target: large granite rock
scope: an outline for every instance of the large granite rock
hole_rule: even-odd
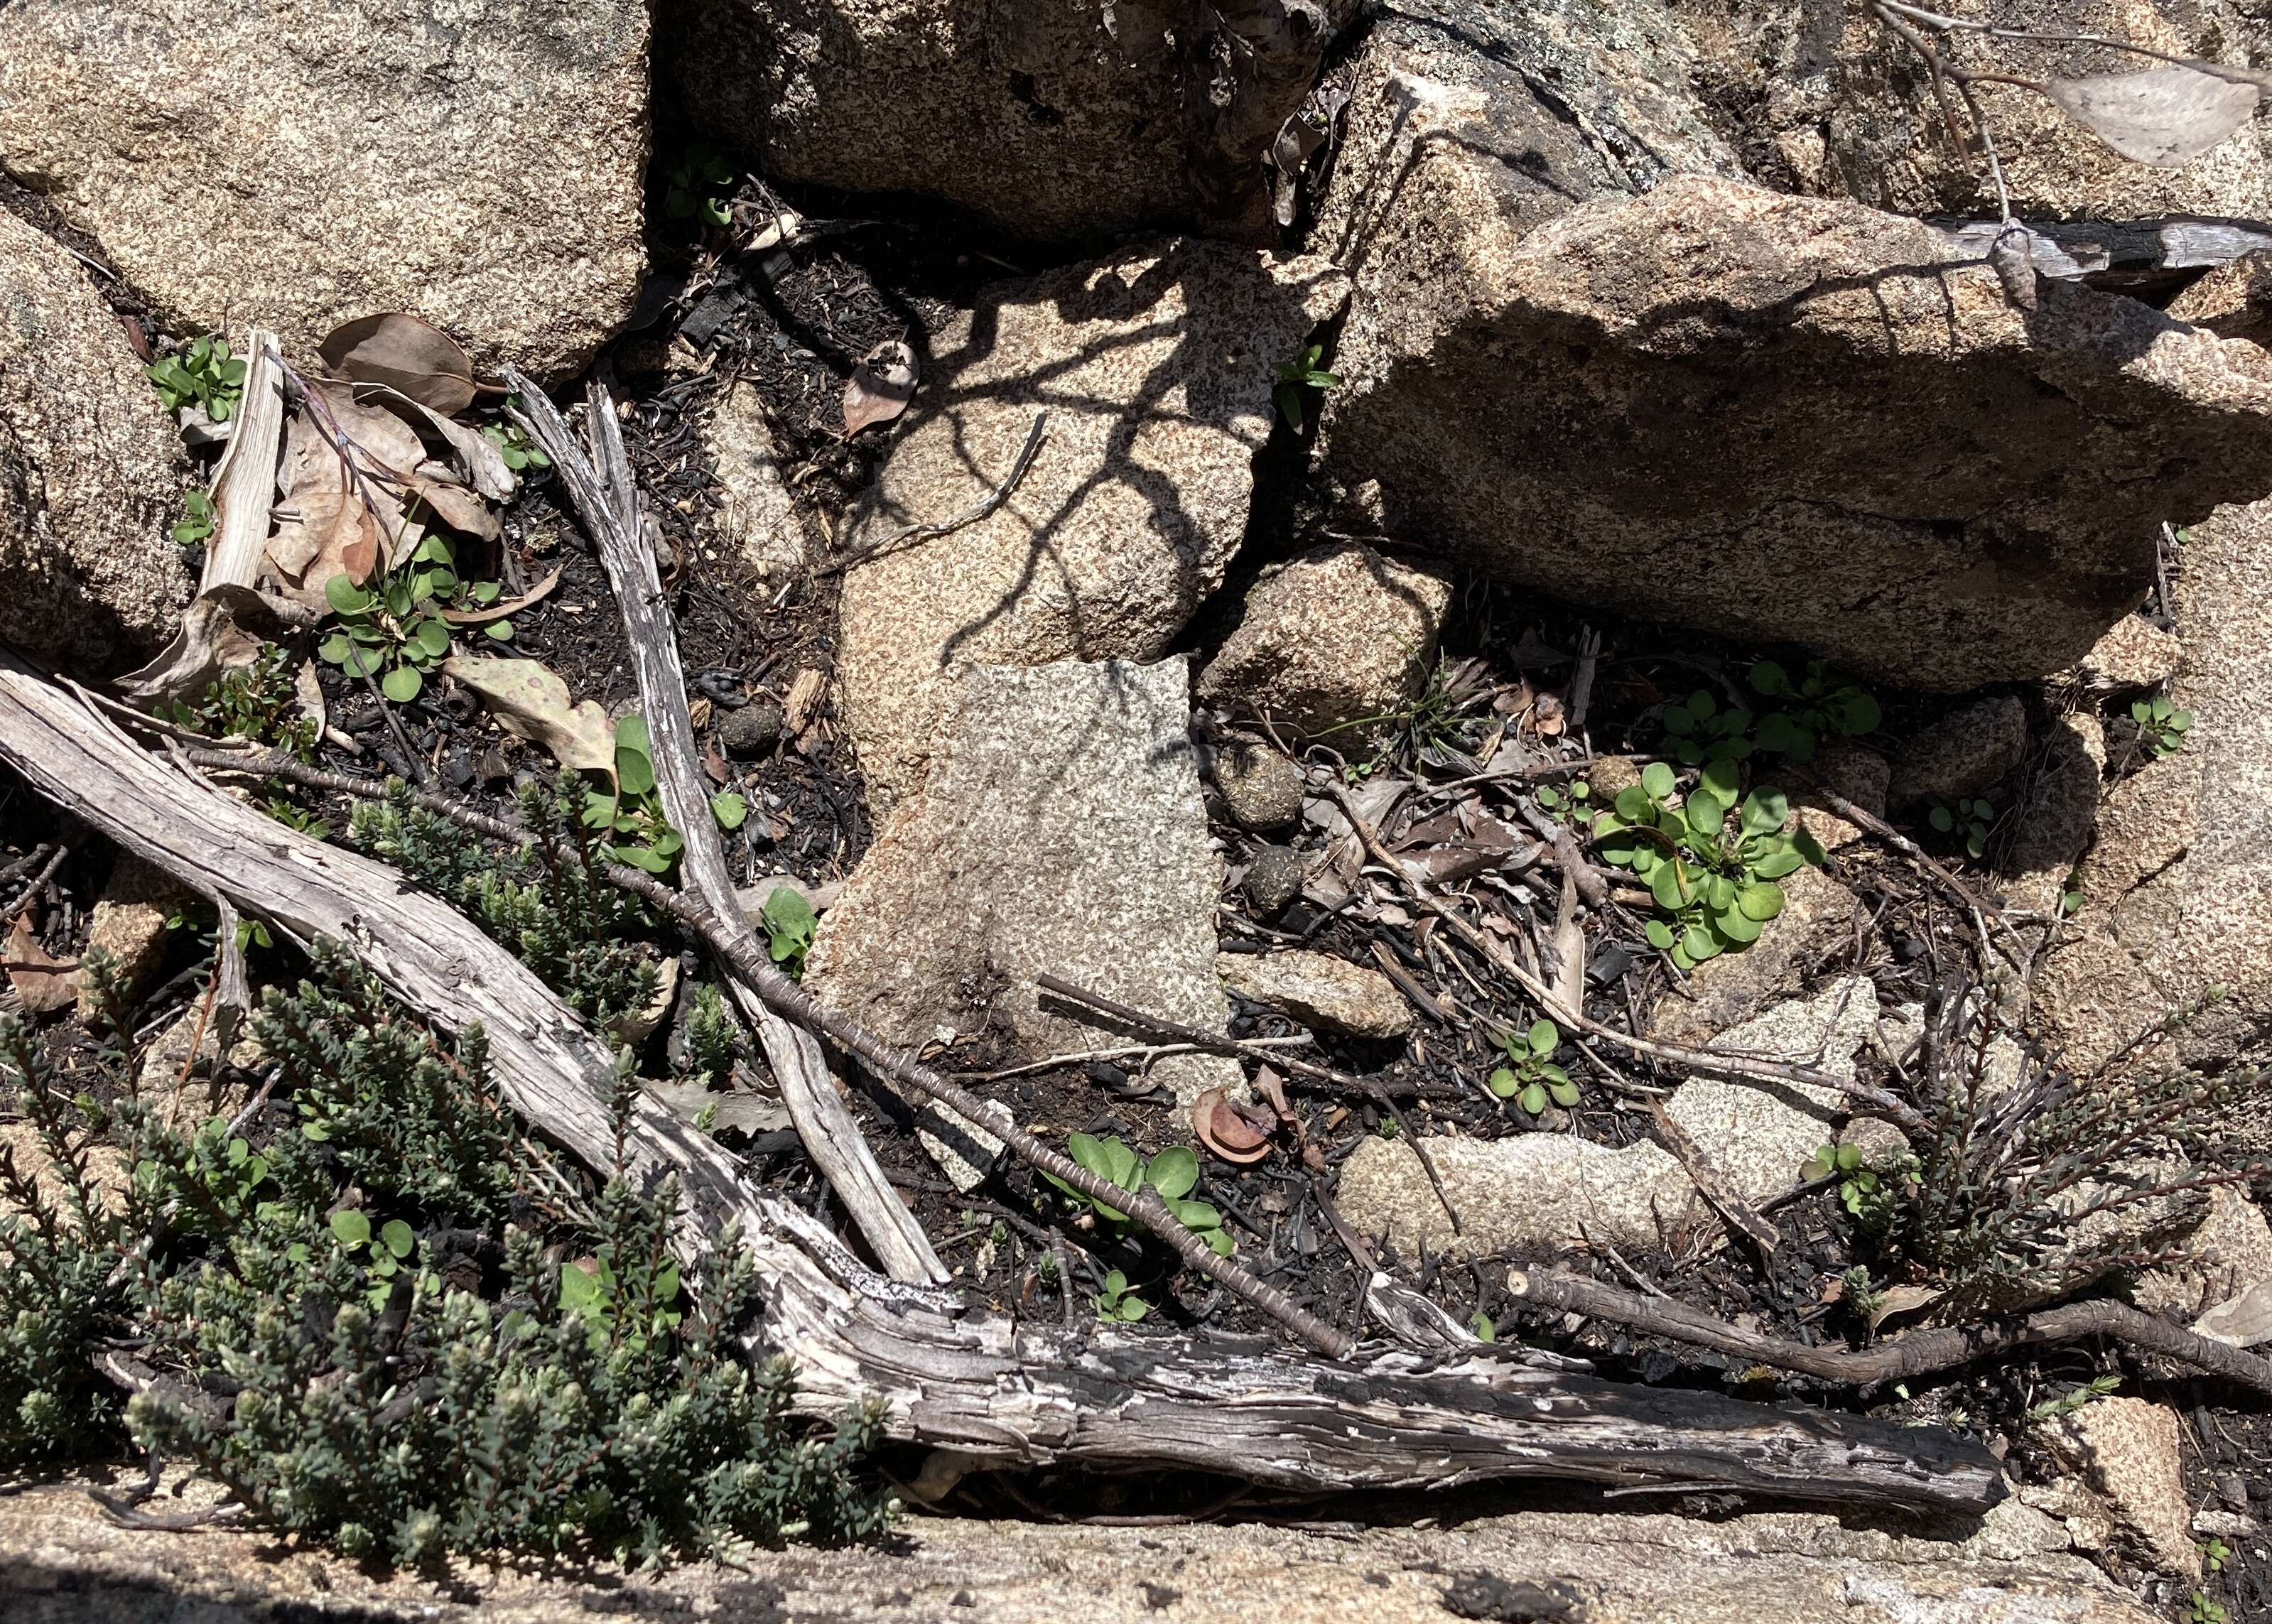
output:
[[[13,215],[0,210],[0,638],[40,656],[115,670],[164,640],[191,587],[191,575],[167,530],[188,478],[178,436],[131,350],[116,317],[72,256]]]
[[[1667,0],[1693,39],[1700,59],[1695,86],[1755,176],[1780,190],[1844,196],[1898,213],[1996,216],[1995,191],[1960,105],[1967,146],[1952,145],[1920,60],[1861,6],[1826,6],[1787,0]],[[2171,169],[2128,161],[2068,119],[2044,95],[1992,82],[1976,87],[2002,159],[2014,211],[2027,220],[2137,220],[2179,213],[2261,219],[2272,206],[2272,123],[2254,119],[2232,138]],[[2011,28],[2087,32],[2245,67],[2261,60],[2267,37],[2261,11],[2225,0],[2195,0],[2167,8],[2146,0],[2066,0],[2054,15],[2021,0],[1967,0],[1933,10]],[[2156,64],[2072,45],[2005,41],[1959,48],[1961,60],[2032,78],[2125,72]]]
[[[953,666],[1158,658],[1201,600],[1218,586],[1244,534],[1257,452],[1271,431],[1273,367],[1289,359],[1345,297],[1342,278],[1319,259],[1271,260],[1251,251],[1188,240],[1146,246],[983,293],[975,310],[940,336],[913,410],[916,419],[847,527],[845,544],[856,555],[918,523],[945,521],[969,510],[1009,475],[1039,413],[1048,413],[1046,438],[1009,498],[986,518],[850,569],[842,587],[839,702],[873,801],[885,806],[919,786],[932,749],[952,733]]]
[[[1087,1624],[1226,1624],[1256,1619],[1448,1624],[1445,1593],[1467,1575],[1564,1590],[1579,1604],[1566,1617],[1633,1624],[2152,1624],[2158,1617],[2073,1553],[2057,1521],[2012,1499],[1946,1538],[1844,1526],[1832,1515],[1780,1512],[1702,1521],[1666,1515],[1536,1511],[1356,1530],[1214,1522],[1131,1528],[911,1517],[886,1546],[746,1552],[733,1567],[701,1563],[654,1575],[454,1564],[447,1575],[379,1576],[341,1560],[222,1528],[186,1536],[116,1528],[77,1484],[56,1484],[0,1501],[0,1610],[21,1624],[218,1624],[338,1617],[379,1624],[575,1624],[605,1614],[707,1618],[736,1624],[972,1620],[990,1624],[1060,1624],[1074,1606]],[[185,1503],[211,1504],[213,1492],[191,1490]]]
[[[1258,242],[1268,236],[1271,184],[1262,160],[1282,122],[1304,101],[1329,38],[1358,11],[1355,0],[1144,0],[1102,6],[1088,0],[673,0],[659,9],[658,68],[688,119],[714,140],[746,153],[768,176],[863,192],[916,192],[969,208],[1000,229],[1031,238],[1087,239],[1134,228],[1200,224]]]
[[[1044,971],[1152,1013],[1222,1031],[1229,1007],[1215,975],[1214,906],[1221,888],[1221,863],[1210,848],[1192,744],[1185,662],[1179,657],[1146,667],[1129,662],[969,668],[959,677],[958,730],[923,789],[893,813],[821,925],[809,962],[814,993],[905,1048],[919,1048],[944,1027],[975,1036],[999,1015],[1036,1057],[1125,1042],[1125,1034],[1096,1029],[1041,1001],[1033,977]],[[1188,1054],[1162,1059],[1151,1074],[1188,1100],[1208,1088],[1244,1086],[1236,1060]]]
[[[1438,640],[1452,595],[1451,583],[1437,573],[1390,559],[1361,543],[1334,543],[1311,550],[1263,577],[1249,594],[1238,625],[1201,674],[1196,688],[1200,698],[1238,715],[1265,717],[1279,726],[1312,734],[1391,715],[1419,697],[1434,669]]]
[[[1953,265],[1932,228],[1849,202],[1790,198],[1741,183],[1678,175],[1640,198],[1603,198],[1530,228],[1517,200],[1493,187],[1498,158],[1448,145],[1423,161],[1468,172],[1475,206],[1432,214],[1434,252],[1363,267],[1338,368],[1351,382],[1328,399],[1329,455],[1349,480],[1378,479],[1391,533],[1415,534],[1513,580],[1746,639],[1803,643],[1874,679],[1948,692],[2072,666],[2150,585],[2156,529],[2272,488],[2272,355],[2188,328],[2129,298],[2047,281],[2033,311],[2014,304],[1988,266]]]
[[[265,324],[303,354],[345,319],[398,309],[448,329],[483,366],[511,360],[542,378],[574,373],[632,310],[642,275],[643,176],[647,158],[647,7],[636,0],[323,0],[284,5],[253,0],[19,0],[0,10],[0,164],[94,236],[122,274],[177,319],[202,326]]]
[[[2184,1027],[2180,1041],[2196,1058],[2211,1060],[2258,1052],[2272,1030],[2272,501],[2224,510],[2191,529],[2175,596],[2186,659],[2169,692],[2196,717],[2179,752],[2154,761],[2107,792],[2079,879],[2084,903],[2073,922],[2075,936],[2037,972],[2036,995],[2072,1063],[2092,1066],[2170,1014],[2224,991]]]

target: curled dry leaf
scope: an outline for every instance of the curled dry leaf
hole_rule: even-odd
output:
[[[200,594],[183,613],[180,628],[154,660],[117,680],[118,692],[131,704],[145,709],[200,692],[223,672],[251,664],[265,642],[280,640],[294,629],[275,606],[250,587],[227,584]]]
[[[2199,1335],[2237,1347],[2246,1348],[2272,1341],[2272,1280],[2260,1281],[2238,1296],[2208,1309],[2191,1327]]]
[[[443,610],[439,611],[444,621],[455,625],[478,625],[510,617],[542,600],[552,591],[560,579],[561,569],[556,566],[543,580],[519,595],[473,610]]]
[[[1275,1126],[1274,1113],[1267,1106],[1244,1105],[1229,1099],[1222,1089],[1213,1089],[1201,1095],[1192,1106],[1192,1118],[1194,1134],[1215,1156],[1235,1164],[1252,1164],[1269,1155],[1271,1136]]]
[[[28,909],[17,916],[5,946],[8,977],[25,1009],[31,1014],[49,1014],[73,1001],[77,995],[76,964],[48,954],[32,932]]]
[[[442,663],[444,672],[468,686],[497,715],[499,724],[509,732],[545,748],[564,767],[614,773],[616,756],[616,724],[595,700],[574,701],[565,681],[537,661],[452,655]]]
[[[384,385],[446,416],[467,409],[479,394],[469,360],[460,345],[430,324],[406,313],[390,312],[352,320],[333,331],[318,348],[321,359],[335,374],[355,382]]]
[[[518,490],[519,478],[505,463],[499,448],[481,432],[382,384],[358,384],[353,395],[358,404],[377,404],[386,408],[422,436],[430,432],[448,447],[453,456],[457,472],[482,497],[497,503],[509,502]]]
[[[1888,1287],[1881,1293],[1869,1317],[1869,1328],[1873,1333],[1886,1320],[1921,1311],[1946,1295],[1943,1289],[1913,1284],[1901,1284]]]
[[[2261,94],[2259,86],[2185,67],[2172,66],[2126,74],[2046,80],[2044,92],[2066,114],[2124,157],[2155,167],[2175,167],[2223,141],[2250,119]]]
[[[905,411],[918,382],[915,351],[904,342],[891,341],[875,346],[856,368],[842,392],[846,438],[871,424],[893,421]]]

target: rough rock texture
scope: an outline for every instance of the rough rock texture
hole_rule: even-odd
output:
[[[1220,954],[1216,961],[1222,984],[1232,992],[1281,1011],[1308,1026],[1371,1038],[1394,1038],[1410,1031],[1415,1014],[1392,980],[1379,972],[1328,954],[1304,949],[1259,954]]]
[[[1336,543],[1316,549],[1265,576],[1249,593],[1237,627],[1200,675],[1196,689],[1201,700],[1308,733],[1395,711],[1418,696],[1433,668],[1436,644],[1451,597],[1450,581],[1439,575],[1391,560],[1362,543]]]
[[[1188,732],[1187,673],[1180,657],[1147,667],[1127,662],[970,668],[960,677],[959,730],[922,791],[893,813],[820,926],[808,964],[811,987],[822,1000],[859,1018],[895,1044],[920,1048],[943,1026],[976,1033],[993,1014],[1006,1018],[1035,1056],[1102,1046],[1099,1031],[1037,1001],[1032,977],[1045,971],[1149,1012],[1221,1031],[1229,1010],[1215,975],[1214,911],[1221,887],[1220,862],[1210,849]],[[1239,1065],[1222,1057],[1187,1055],[1163,1058],[1153,1074],[1187,1099],[1212,1086],[1240,1087]]]
[[[1416,1155],[1403,1140],[1368,1139],[1347,1158],[1337,1197],[1345,1216],[1365,1234],[1385,1233],[1409,1260],[1424,1242],[1432,1256],[1477,1257],[1507,1247],[1526,1257],[1585,1244],[1588,1235],[1621,1246],[1664,1246],[1697,1224],[1718,1225],[1679,1160],[1648,1140],[1616,1150],[1571,1136],[1534,1132],[1493,1141],[1431,1135],[1426,1146],[1463,1224],[1456,1235]],[[1822,1088],[1691,1076],[1675,1089],[1665,1108],[1711,1165],[1743,1196],[1755,1202],[1797,1186],[1805,1158],[1837,1135],[1835,1124],[1846,1096]],[[1867,978],[1852,977],[1827,985],[1812,999],[1785,1002],[1711,1038],[1714,1048],[1811,1066],[1848,1081],[1880,1018],[1873,987]]]
[[[1851,738],[1834,737],[1820,741],[1810,768],[1821,785],[1847,801],[1882,819],[1887,815],[1891,767],[1885,756]],[[1792,798],[1799,822],[1827,852],[1835,852],[1865,838],[1863,828],[1826,808],[1812,787],[1802,787]]]
[[[1304,781],[1300,767],[1279,750],[1250,738],[1237,736],[1225,741],[1213,753],[1210,775],[1233,820],[1252,830],[1268,831],[1285,827],[1301,816]]]
[[[2136,1397],[2107,1397],[2090,1403],[2046,1430],[2050,1447],[2100,1500],[2140,1553],[2157,1568],[2198,1583],[2201,1575],[2201,1554],[2191,1538],[2191,1509],[2183,1486],[2179,1449],[2179,1422],[2176,1411]]]
[[[779,455],[767,426],[761,397],[753,385],[744,379],[732,384],[701,428],[702,441],[723,498],[715,514],[716,533],[736,556],[768,586],[776,586],[800,574],[806,566],[806,539],[802,520],[783,481]]]
[[[2002,864],[2009,878],[2004,882],[2007,898],[2021,907],[2041,911],[2055,910],[2067,879],[2091,845],[2100,803],[2106,754],[2104,728],[2095,714],[2078,712],[2060,717],[2050,732],[2019,811],[2015,831]]]
[[[1850,938],[1857,898],[1844,885],[1812,866],[1803,866],[1781,880],[1787,905],[1750,948],[1708,960],[1690,973],[1685,986],[1666,992],[1650,1011],[1648,1036],[1661,1041],[1700,1046],[1746,1020],[1778,996],[1796,991],[1805,974],[1834,941]]]
[[[2171,1011],[2199,1000],[2215,984],[2227,995],[2187,1023],[2180,1040],[2202,1060],[2247,1052],[2272,1031],[2272,670],[2263,654],[2272,644],[2272,502],[2224,510],[2193,529],[2175,595],[2187,663],[2170,685],[2176,702],[2194,711],[2195,722],[2180,752],[2152,762],[2108,791],[2081,875],[2084,905],[2074,920],[2076,936],[2037,972],[2036,997],[2074,1063],[2092,1065]]]
[[[101,948],[115,959],[123,986],[131,1002],[163,959],[168,919],[184,897],[181,887],[159,870],[132,856],[122,854],[93,909],[86,952]],[[83,976],[77,1006],[82,1020],[93,1016],[100,1008]]]
[[[1018,236],[1081,240],[1135,228],[1198,224],[1256,242],[1267,237],[1271,185],[1261,159],[1281,125],[1308,93],[1325,45],[1358,11],[1354,0],[1163,0],[1107,8],[1071,0],[977,4],[945,0],[676,0],[659,9],[658,68],[693,123],[723,146],[744,153],[769,176],[865,192],[916,192],[959,205]]]
[[[628,0],[328,0],[283,6],[256,0],[19,0],[0,10],[0,164],[95,236],[123,276],[183,321],[207,326],[269,325],[303,354],[342,320],[391,310],[411,311],[451,332],[484,365],[512,360],[542,378],[575,372],[631,311],[643,272],[642,197],[647,152],[646,6]]]
[[[167,529],[188,476],[177,435],[126,343],[116,318],[72,257],[17,217],[0,210],[0,637],[35,655],[115,670],[164,640],[193,582]],[[11,12],[0,12],[2,34]]]
[[[2037,311],[2016,308],[1985,265],[1952,266],[1931,228],[1847,202],[1795,198],[1704,175],[1673,175],[1643,197],[1602,196],[1536,224],[1543,186],[1487,138],[1497,110],[1455,120],[1443,139],[1415,153],[1383,228],[1350,254],[1355,301],[1334,365],[1349,381],[1327,398],[1326,457],[1345,485],[1378,480],[1389,534],[1423,535],[1457,559],[1525,584],[1757,640],[1798,641],[1873,679],[1947,692],[2070,667],[2149,585],[2156,528],[2272,490],[2272,355],[2176,324],[2135,300],[2046,282]],[[1465,105],[1439,86],[1429,107]],[[1703,556],[1708,570],[1667,564]]]
[[[1929,797],[1949,801],[1979,793],[2019,767],[2029,742],[2027,712],[2020,699],[1996,694],[1958,707],[1902,743],[1893,760],[1887,797],[1895,805],[1909,805]]]
[[[1426,1137],[1428,1153],[1462,1223],[1458,1233],[1409,1141],[1367,1138],[1344,1161],[1335,1198],[1346,1219],[1365,1237],[1385,1235],[1406,1261],[1416,1263],[1423,1244],[1431,1256],[1468,1259],[1511,1250],[1518,1257],[1552,1255],[1591,1240],[1625,1246],[1675,1246],[1680,1234],[1699,1223],[1715,1224],[1677,1158],[1660,1146],[1645,1141],[1618,1150],[1570,1135],[1536,1131],[1493,1141],[1436,1135]]]
[[[1267,921],[1283,911],[1300,893],[1308,865],[1302,854],[1283,845],[1265,845],[1255,853],[1244,879],[1243,889],[1257,917]]]
[[[1779,189],[1848,197],[1900,213],[1995,215],[1996,197],[1961,108],[1967,149],[1952,146],[1919,60],[1860,6],[1822,8],[1797,0],[1669,0],[1693,36],[1703,64],[1695,86],[1719,113],[1754,175]],[[2139,219],[2174,213],[2259,218],[2272,203],[2272,124],[2255,119],[2229,140],[2171,170],[2128,161],[2071,123],[2044,97],[2014,87],[1989,83],[1977,87],[2004,163],[2014,209],[2022,219]],[[1969,0],[1932,10],[2015,28],[2091,32],[2170,52],[2246,65],[2258,59],[2264,37],[2261,14],[2228,0],[2196,0],[2182,7],[2159,7],[2150,0],[2066,0],[2052,13],[2020,0]],[[2029,77],[2134,71],[2151,64],[2082,48],[2000,42],[1989,49],[1958,49],[1958,60]]]
[[[943,521],[971,508],[1010,472],[1039,411],[1048,411],[1047,438],[1011,497],[986,519],[849,570],[842,593],[839,701],[872,797],[884,805],[918,786],[932,748],[952,732],[950,667],[960,663],[1040,664],[1060,659],[1156,658],[1222,576],[1244,535],[1255,453],[1270,432],[1272,372],[1346,296],[1342,278],[1319,259],[1277,261],[1215,243],[1184,241],[1145,246],[983,294],[975,311],[941,334],[912,413],[917,417],[848,526],[847,546],[856,553],[915,523]]]
[[[2261,250],[2212,269],[2171,301],[2166,310],[2174,318],[2207,328],[2224,337],[2243,338],[2262,344],[2272,333],[2272,254]]]
[[[1568,1585],[1589,1618],[1630,1624],[2151,1624],[2156,1618],[2066,1547],[2056,1521],[2014,1499],[1996,1507],[1969,1538],[1938,1539],[1842,1525],[1831,1515],[1782,1512],[1705,1521],[1661,1515],[1537,1511],[1328,1533],[1244,1523],[1118,1528],[914,1517],[886,1549],[753,1551],[742,1568],[697,1564],[654,1579],[606,1572],[574,1579],[457,1564],[445,1585],[404,1573],[383,1580],[349,1563],[219,1529],[188,1538],[111,1527],[78,1484],[34,1487],[0,1503],[0,1608],[17,1624],[223,1624],[337,1616],[380,1624],[579,1624],[608,1614],[803,1624],[807,1620],[1061,1624],[1073,1608],[1087,1624],[1223,1624],[1268,1617],[1296,1624],[1363,1619],[1376,1624],[1452,1624],[1441,1598],[1461,1575],[1486,1572],[1509,1583]]]
[[[2189,1321],[2207,1310],[2272,1279],[2272,1228],[2261,1209],[2241,1191],[2227,1185],[2211,1191],[2206,1215],[2177,1242],[2187,1255],[2186,1262],[2146,1270],[2134,1283],[2132,1300],[2149,1312],[2172,1314]]]
[[[2101,692],[2153,686],[2164,681],[2181,665],[2185,652],[2180,640],[2141,616],[2132,614],[2116,622],[2077,665],[2074,675],[2083,686]]]
[[[1836,1138],[1834,1124],[1848,1104],[1845,1096],[1831,1089],[1797,1084],[1765,1086],[1754,1081],[1693,1077],[1679,1084],[1665,1108],[1707,1157],[1745,1198],[1756,1202],[1797,1185],[1802,1164],[1820,1146]],[[1713,1048],[1806,1065],[1850,1081],[1855,1077],[1856,1056],[1878,1024],[1879,1013],[1873,984],[1862,977],[1827,984],[1812,1001],[1781,1004],[1715,1039]]]

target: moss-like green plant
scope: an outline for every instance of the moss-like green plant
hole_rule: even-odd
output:
[[[1649,940],[1683,969],[1756,940],[1767,922],[1781,912],[1786,898],[1776,881],[1808,862],[1824,861],[1820,847],[1802,827],[1787,834],[1788,801],[1779,790],[1754,789],[1737,805],[1740,772],[1733,760],[1708,761],[1685,798],[1676,801],[1677,777],[1670,765],[1655,761],[1643,769],[1642,782],[1619,793],[1613,809],[1596,815],[1593,831],[1606,863],[1632,871],[1649,889],[1661,913],[1646,926]]]
[[[1298,433],[1304,427],[1306,398],[1310,391],[1324,392],[1339,386],[1342,381],[1338,375],[1323,368],[1324,345],[1313,343],[1305,346],[1295,358],[1274,366],[1273,400],[1289,427]]]
[[[2193,711],[2177,707],[2166,694],[2156,694],[2150,699],[2134,701],[2130,715],[2138,726],[2142,745],[2156,757],[2170,756],[2180,749],[2194,719]]]
[[[736,178],[732,166],[713,149],[699,143],[688,146],[669,176],[664,196],[664,211],[671,220],[699,220],[708,225],[725,226],[731,222],[729,195]]]
[[[1132,1292],[1124,1271],[1114,1269],[1106,1274],[1101,1292],[1094,1300],[1099,1318],[1106,1321],[1130,1323],[1140,1321],[1149,1311],[1149,1305]]]
[[[289,992],[271,989],[254,1023],[295,1122],[256,1145],[217,1118],[184,1139],[131,1091],[110,1110],[65,1094],[19,1025],[0,1021],[0,1062],[60,1171],[61,1195],[0,1157],[0,1185],[20,1213],[0,1217],[0,1282],[11,1310],[0,1333],[0,1469],[19,1470],[97,1441],[122,1450],[114,1403],[92,1376],[91,1355],[125,1344],[155,1375],[123,1418],[132,1443],[189,1463],[220,1480],[260,1524],[380,1563],[429,1563],[451,1552],[504,1552],[650,1564],[677,1556],[736,1556],[753,1543],[865,1538],[883,1530],[894,1507],[857,1469],[880,1418],[856,1411],[828,1438],[794,1420],[788,1366],[749,1366],[737,1341],[753,1284],[745,1253],[725,1234],[685,1282],[669,1243],[677,1204],[670,1181],[639,1190],[618,1174],[586,1198],[579,1174],[535,1145],[492,1090],[477,1029],[445,1046],[401,1014],[351,960],[319,946],[314,976]],[[131,1181],[108,1195],[95,1187],[93,1156],[103,1141],[123,1149]],[[626,1072],[615,1107],[626,1111],[638,1086]]]

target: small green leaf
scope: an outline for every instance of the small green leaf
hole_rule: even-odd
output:
[[[1717,955],[1722,950],[1721,944],[1706,927],[1692,924],[1682,932],[1678,946],[1695,962],[1701,962]]]
[[[1552,1055],[1558,1047],[1559,1039],[1558,1029],[1551,1020],[1541,1019],[1531,1026],[1527,1035],[1530,1055],[1535,1059],[1543,1059]]]
[[[380,1231],[380,1238],[387,1251],[396,1259],[407,1259],[416,1242],[415,1233],[407,1223],[400,1219],[387,1221]]]
[[[431,659],[439,659],[448,654],[451,644],[449,630],[445,623],[432,618],[419,622],[415,636],[417,646]]]
[[[1549,1083],[1549,1094],[1555,1103],[1566,1110],[1574,1108],[1580,1097],[1580,1089],[1575,1082],[1565,1077]]]
[[[1677,782],[1673,770],[1668,764],[1659,761],[1649,763],[1643,770],[1640,787],[1655,800],[1663,801],[1672,794]],[[1624,797],[1620,796],[1620,808],[1622,812]]]
[[[1781,887],[1770,883],[1753,883],[1744,887],[1735,899],[1737,907],[1744,916],[1753,921],[1765,921],[1775,917],[1783,909],[1786,898]]]
[[[369,1219],[362,1211],[353,1209],[344,1209],[330,1216],[329,1226],[335,1238],[343,1245],[351,1249],[362,1246],[369,1241],[371,1232]]]
[[[405,664],[388,671],[380,682],[381,692],[389,699],[398,703],[407,703],[416,698],[422,687],[422,678],[415,667]]]
[[[1672,949],[1675,943],[1674,934],[1669,926],[1661,920],[1650,919],[1644,924],[1644,932],[1651,946],[1662,951]]]
[[[1533,1116],[1540,1115],[1546,1108],[1549,1099],[1545,1086],[1541,1082],[1535,1081],[1524,1085],[1517,1099],[1517,1104],[1527,1113]]]
[[[737,792],[729,791],[712,796],[709,804],[715,820],[721,828],[729,831],[738,829],[747,819],[747,804],[745,798]]]
[[[1163,1150],[1153,1157],[1146,1174],[1147,1180],[1165,1199],[1184,1197],[1197,1183],[1200,1169],[1196,1156],[1188,1147],[1176,1146]]]
[[[1487,1081],[1487,1086],[1492,1094],[1502,1099],[1510,1097],[1517,1092],[1522,1085],[1513,1070],[1502,1066],[1491,1071]]]
[[[372,605],[372,595],[355,585],[344,572],[332,576],[325,582],[324,591],[326,602],[334,611],[342,615],[358,615],[368,611]]]
[[[1140,1298],[1131,1296],[1123,1298],[1118,1307],[1118,1313],[1121,1320],[1131,1323],[1142,1320],[1148,1312],[1148,1306]]]
[[[483,628],[485,634],[492,640],[510,640],[515,633],[514,623],[508,618],[490,623]]]

